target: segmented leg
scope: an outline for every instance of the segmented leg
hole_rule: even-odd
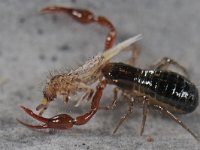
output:
[[[116,102],[118,98],[118,92],[119,92],[117,87],[113,89],[113,99],[111,103],[109,105],[105,106],[100,106],[99,109],[110,110],[114,109],[115,106],[116,108]]]
[[[170,118],[180,125],[186,130],[198,141],[200,141],[199,137],[198,137],[184,124],[179,118],[174,115],[168,110],[161,106],[155,105],[152,107],[156,107],[154,108],[159,110],[164,114],[165,114]]]
[[[143,103],[143,117],[141,127],[140,135],[142,136],[142,134],[143,134],[146,121],[147,114],[148,110],[148,98],[145,96],[143,96],[143,100],[144,98]]]
[[[131,51],[131,59],[130,57],[127,61],[127,65],[128,64],[133,66],[138,58],[140,54],[140,46],[136,43],[135,43],[131,46],[129,47],[131,48],[127,49]]]
[[[129,105],[129,109],[127,113],[120,119],[120,121],[117,126],[113,132],[113,134],[117,132],[118,129],[126,119],[130,116],[133,111],[133,106],[135,102],[140,101],[141,97],[143,100],[143,117],[141,127],[140,135],[142,135],[144,131],[144,128],[146,120],[148,109],[148,97],[144,96],[137,96],[133,98],[134,97],[130,98],[126,93],[123,93],[125,98],[128,100]]]
[[[94,91],[93,89],[92,89],[88,86],[84,84],[78,86],[85,92],[85,96],[84,94],[83,97],[76,103],[75,107],[77,107],[87,98],[89,101],[93,95]]]
[[[113,43],[115,42],[116,36],[116,32],[115,28],[112,24],[106,17],[100,16],[96,16],[91,12],[85,9],[72,8],[68,7],[52,6],[44,8],[41,11],[45,13],[56,12],[60,12],[65,13],[67,14],[80,23],[85,24],[96,23],[103,27],[107,28],[109,31],[109,32],[106,38],[105,45],[105,50],[106,50],[112,47]]]
[[[122,117],[121,118],[119,122],[113,132],[114,135],[116,133],[118,129],[126,119],[130,116],[133,111],[134,98],[131,98],[129,102],[129,108],[126,114]]]
[[[39,125],[31,125],[23,122],[17,119],[21,124],[29,128],[42,129],[50,128],[59,129],[65,129],[72,128],[74,124],[75,125],[82,125],[87,123],[93,116],[97,111],[99,106],[99,103],[101,99],[103,92],[103,91],[107,84],[105,80],[104,80],[100,82],[96,88],[96,92],[93,97],[91,105],[90,111],[81,116],[75,117],[77,118],[73,118],[69,115],[67,114],[60,114],[55,116],[51,118],[45,118],[34,113],[29,109],[23,106],[21,106],[22,110],[24,111],[33,118],[39,121],[44,123],[45,124]]]
[[[187,78],[189,78],[189,74],[185,68],[186,67],[184,67],[177,62],[172,59],[168,58],[169,57],[165,57],[163,58],[159,61],[159,62],[154,65],[150,66],[151,69],[166,69],[170,66],[168,65],[173,65],[177,68],[178,68],[184,73]]]

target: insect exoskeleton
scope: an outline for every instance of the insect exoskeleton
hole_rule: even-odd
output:
[[[192,112],[197,108],[199,99],[198,90],[194,84],[190,80],[183,76],[179,74],[165,69],[171,64],[172,64],[179,68],[184,72],[186,72],[184,68],[176,62],[170,59],[163,58],[162,60],[153,66],[149,69],[142,69],[138,68],[122,63],[107,63],[102,70],[103,75],[109,84],[113,84],[123,91],[123,94],[129,102],[129,110],[121,120],[113,132],[115,133],[124,120],[130,115],[132,111],[135,104],[142,104],[143,108],[143,119],[141,127],[141,131],[140,134],[142,135],[143,132],[147,114],[147,109],[150,108],[156,109],[165,114],[184,128],[195,138],[199,140],[197,136],[184,124],[172,113],[184,114]]]

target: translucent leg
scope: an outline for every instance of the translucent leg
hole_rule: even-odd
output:
[[[99,109],[110,110],[114,109],[115,106],[116,108],[116,102],[118,98],[118,88],[114,88],[113,91],[113,98],[112,102],[108,105],[107,106],[103,106],[99,107]]]
[[[128,110],[123,117],[122,116],[119,122],[113,132],[113,134],[115,134],[124,121],[130,116],[133,111],[134,98],[133,100],[133,97],[130,101],[129,105],[129,109]]]
[[[150,69],[166,69],[171,65],[172,65],[181,70],[187,78],[189,78],[189,74],[185,68],[186,67],[184,67],[177,62],[172,59],[168,58],[169,57],[165,57],[163,58],[157,63],[151,66],[150,65]]]
[[[174,115],[168,110],[162,107],[163,106],[154,105],[155,108],[159,110],[164,114],[166,114],[166,115],[177,123],[190,133],[197,141],[200,141],[199,137],[198,137],[189,129],[190,128],[186,126],[179,118]]]

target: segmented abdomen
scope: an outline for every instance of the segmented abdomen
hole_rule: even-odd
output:
[[[159,70],[142,70],[141,73],[140,78],[137,82],[142,86],[144,86],[144,93],[153,97],[158,100],[171,106],[173,106],[177,109],[181,110],[185,112],[191,112],[195,110],[195,109],[198,105],[198,91],[194,84],[192,83],[184,77],[176,73],[172,72],[165,71]]]
[[[175,109],[180,110],[184,113],[188,113],[194,111],[195,109],[198,105],[198,91],[194,84],[184,77],[183,76],[173,72],[161,70],[144,70],[137,68],[121,63],[109,63],[102,71],[103,73],[106,78],[107,79],[114,84],[123,89],[132,90],[130,89],[138,90],[138,92],[143,93],[148,96],[156,100],[158,104],[160,102],[161,102],[168,105],[172,108],[174,107]]]

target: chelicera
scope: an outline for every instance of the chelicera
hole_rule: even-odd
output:
[[[36,109],[40,111],[38,116],[29,109],[23,106],[20,107],[32,117],[44,123],[41,125],[31,125],[18,120],[20,123],[30,128],[35,128],[39,129],[50,128],[66,129],[70,128],[74,125],[82,125],[88,122],[97,111],[99,109],[99,105],[103,92],[103,91],[107,84],[112,84],[116,86],[114,90],[114,97],[112,103],[103,108],[107,110],[112,109],[115,107],[118,94],[118,91],[122,91],[122,93],[129,105],[129,110],[121,119],[114,131],[114,134],[123,122],[129,117],[133,110],[134,104],[142,104],[143,110],[143,116],[140,134],[143,135],[147,114],[147,110],[151,108],[160,111],[176,122],[189,132],[195,139],[199,140],[197,136],[178,118],[172,113],[186,114],[194,111],[198,105],[198,91],[196,87],[188,78],[188,74],[185,68],[172,59],[166,57],[154,65],[146,69],[135,68],[132,64],[116,63],[110,62],[111,58],[118,54],[130,45],[142,38],[138,35],[119,44],[115,47],[111,48],[116,37],[116,32],[114,27],[110,21],[104,17],[101,16],[97,17],[87,10],[54,6],[52,7],[43,8],[42,12],[64,12],[71,16],[76,20],[83,24],[94,23],[94,22],[109,29],[109,32],[106,39],[105,50],[102,54],[95,57],[76,70],[70,72],[57,75],[51,78],[44,89],[44,98],[41,103]],[[48,106],[49,102],[53,101],[58,95],[63,95],[65,103],[67,103],[69,95],[74,95],[75,93],[82,91],[86,93],[81,99],[80,101],[86,98],[88,99],[92,99],[91,104],[91,109],[85,114],[74,119],[69,114],[63,114],[57,115],[51,118],[45,118],[40,116]],[[182,70],[185,76],[179,74],[171,71],[168,68],[170,64]],[[91,84],[98,81],[99,82],[95,90],[90,88]],[[138,57],[133,55],[134,60],[132,62]]]

